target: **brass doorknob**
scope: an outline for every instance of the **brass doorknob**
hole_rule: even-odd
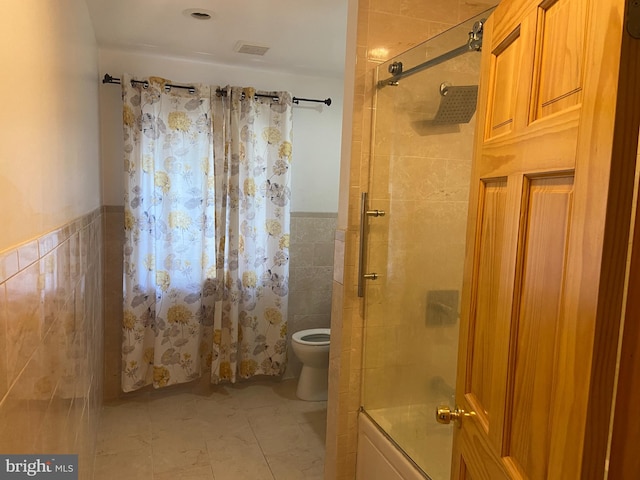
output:
[[[453,421],[456,422],[457,426],[461,428],[461,423],[463,418],[468,417],[475,415],[475,412],[466,412],[458,406],[453,411],[449,406],[441,405],[436,408],[436,419],[438,423],[445,424],[449,424]]]

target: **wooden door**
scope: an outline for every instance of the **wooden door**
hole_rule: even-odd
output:
[[[456,401],[467,414],[455,434],[451,476],[456,479],[559,479],[603,478],[615,368],[638,132],[640,49],[624,28],[625,0],[503,0],[485,26],[480,94],[467,240]]]

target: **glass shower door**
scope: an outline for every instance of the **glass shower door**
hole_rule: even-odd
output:
[[[377,278],[365,280],[365,331],[363,395],[363,409],[392,439],[426,475],[435,480],[449,479],[453,427],[435,423],[434,411],[438,404],[454,405],[460,297],[465,249],[465,234],[475,119],[475,108],[481,56],[478,52],[465,53],[395,82],[389,72],[406,71],[465,44],[476,21],[487,17],[487,12],[429,40],[378,67],[368,205],[368,209],[385,211],[384,216],[369,215],[366,219],[366,273],[375,273]]]

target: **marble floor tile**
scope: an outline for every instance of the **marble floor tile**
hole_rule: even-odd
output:
[[[234,449],[228,448],[222,450],[213,446],[209,440],[206,445],[210,450],[211,466],[216,480],[274,480],[272,473],[259,445],[257,443],[253,444],[246,444],[239,448]]]
[[[174,471],[209,465],[209,461],[206,444],[201,434],[199,423],[193,419],[176,420],[169,418],[163,423],[154,424],[152,437],[153,465],[154,474]]]
[[[153,391],[106,405],[102,412],[96,459],[96,480],[119,478],[130,480],[167,480],[177,478],[184,480],[309,480],[323,479],[324,443],[326,417],[326,402],[302,402],[295,397],[296,380],[287,380],[282,382],[260,381],[234,385],[204,387],[187,385],[164,390]]]
[[[153,476],[153,467],[151,447],[111,454],[96,455],[95,459],[94,476],[94,480],[111,480],[115,479],[140,480],[152,480]]]
[[[267,460],[275,479],[280,480],[322,480],[324,475],[324,455],[316,451],[309,450],[302,448],[292,448],[292,449],[272,455],[266,455]]]
[[[162,473],[153,475],[153,480],[175,480],[178,478],[181,480],[215,480],[210,464],[205,466],[197,467],[181,470],[178,477],[175,471]]]

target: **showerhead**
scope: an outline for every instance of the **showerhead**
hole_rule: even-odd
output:
[[[440,104],[437,112],[433,120],[433,124],[444,125],[467,123],[471,120],[475,112],[477,103],[478,85],[462,86],[451,86],[443,83],[440,88],[441,98]]]

